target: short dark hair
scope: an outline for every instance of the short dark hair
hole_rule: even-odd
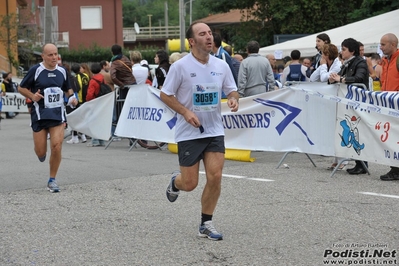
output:
[[[11,75],[11,72],[5,72],[5,74],[4,72],[2,76],[4,80],[5,79],[7,78],[10,73]]]
[[[359,42],[352,38],[347,38],[342,42],[341,46],[346,47],[349,51],[350,52],[354,52],[355,57],[360,55],[360,49]]]
[[[108,61],[104,60],[100,61],[100,64],[101,68],[102,68],[107,65]]]
[[[112,54],[115,55],[122,54],[122,47],[120,45],[116,44],[114,44],[111,48]]]
[[[290,56],[285,56],[283,59],[284,64],[285,64],[290,61],[292,60]]]
[[[317,38],[322,40],[324,42],[329,44],[330,43],[331,43],[330,37],[325,33],[322,33],[316,36]]]
[[[196,21],[192,23],[189,27],[186,32],[186,39],[192,38],[194,37],[193,34],[193,26],[200,23],[204,23],[200,21]]]
[[[292,60],[299,60],[301,56],[301,54],[299,50],[294,50],[291,52],[291,56]]]
[[[247,49],[248,53],[258,53],[259,51],[260,46],[258,42],[256,41],[249,41],[247,44]]]
[[[370,56],[372,60],[381,60],[381,56],[377,53],[372,53],[374,54],[370,54],[372,55]]]
[[[219,34],[215,32],[213,32],[212,35],[213,35],[214,43],[215,47],[219,48],[221,46],[222,40],[220,34]]]
[[[80,72],[80,65],[77,63],[73,63],[71,67],[71,71],[75,73],[76,74]]]
[[[93,74],[97,74],[100,73],[100,72],[102,68],[100,64],[101,63],[94,63],[92,64],[90,69]]]

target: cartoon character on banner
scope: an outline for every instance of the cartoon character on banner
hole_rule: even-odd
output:
[[[359,132],[357,127],[361,119],[360,117],[356,117],[354,116],[350,117],[349,115],[345,115],[345,120],[342,120],[339,124],[343,127],[342,134],[343,135],[339,134],[341,138],[341,146],[349,148],[353,147],[353,148],[359,156],[363,148],[364,150],[365,144],[361,144],[359,142]]]

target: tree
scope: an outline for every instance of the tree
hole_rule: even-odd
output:
[[[160,24],[164,26],[165,16],[165,2],[169,3],[168,4],[168,16],[169,26],[179,26],[179,0],[123,0],[122,4],[123,6],[123,27],[133,27],[135,22],[136,22],[141,26],[149,27],[149,19],[148,15],[152,15],[150,19],[153,26],[157,26]],[[210,13],[208,8],[204,8],[202,4],[202,0],[192,0],[192,17],[193,21],[205,17]],[[187,15],[189,15],[189,3],[186,6]],[[189,19],[186,19],[187,26],[189,22]],[[186,4],[190,0],[185,0]]]
[[[288,0],[284,1],[276,0],[221,0],[217,1],[211,0],[201,0],[204,6],[216,12],[226,12],[232,9],[248,10],[255,18],[249,21],[243,18],[243,22],[235,29],[236,33],[232,38],[235,45],[245,43],[251,39],[255,39],[263,46],[273,44],[273,36],[276,34],[311,34],[324,31],[333,28],[341,26],[395,9],[399,8],[399,1],[361,0],[355,0],[351,1],[343,0],[331,0],[327,1],[313,0]],[[242,49],[242,46],[237,47]]]
[[[371,17],[385,13],[394,10],[399,9],[399,1],[375,0],[364,0],[360,6],[348,14],[349,17],[352,23],[366,18]]]
[[[18,60],[16,56],[18,48],[18,27],[19,25],[17,17],[15,13],[11,13],[0,17],[0,42],[5,48],[10,66],[9,67],[9,71],[12,71],[12,66],[16,68],[18,67]]]

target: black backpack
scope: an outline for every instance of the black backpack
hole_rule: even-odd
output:
[[[100,90],[97,96],[96,96],[97,98],[109,93],[113,91],[112,90],[111,87],[103,82],[101,82],[93,78],[93,80],[94,80],[98,83],[99,83],[100,86]]]
[[[289,65],[290,71],[289,75],[288,75],[286,80],[289,81],[304,81],[306,80],[306,76],[303,75],[301,71],[302,64],[295,64],[293,65]]]

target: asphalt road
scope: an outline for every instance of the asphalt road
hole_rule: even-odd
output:
[[[399,246],[399,182],[384,182],[379,180],[379,176],[389,170],[387,166],[370,163],[370,175],[351,176],[341,170],[331,179],[327,168],[331,163],[333,158],[316,155],[310,155],[318,167],[313,166],[304,154],[289,154],[285,161],[289,168],[276,168],[284,153],[252,152],[255,162],[226,161],[221,195],[214,219],[215,227],[224,234],[224,240],[216,242],[196,237],[200,216],[200,199],[205,177],[202,175],[197,189],[189,193],[181,193],[176,203],[168,203],[164,192],[170,179],[170,173],[178,168],[177,156],[166,150],[147,150],[140,147],[129,152],[128,141],[115,142],[106,150],[102,147],[88,147],[84,144],[63,145],[62,161],[57,178],[61,189],[60,193],[51,194],[45,189],[48,178],[48,161],[40,163],[34,153],[28,114],[21,114],[15,118],[1,121],[0,140],[0,265],[272,265],[292,266],[331,265],[336,260],[341,260],[344,265],[398,265],[397,253]]]

